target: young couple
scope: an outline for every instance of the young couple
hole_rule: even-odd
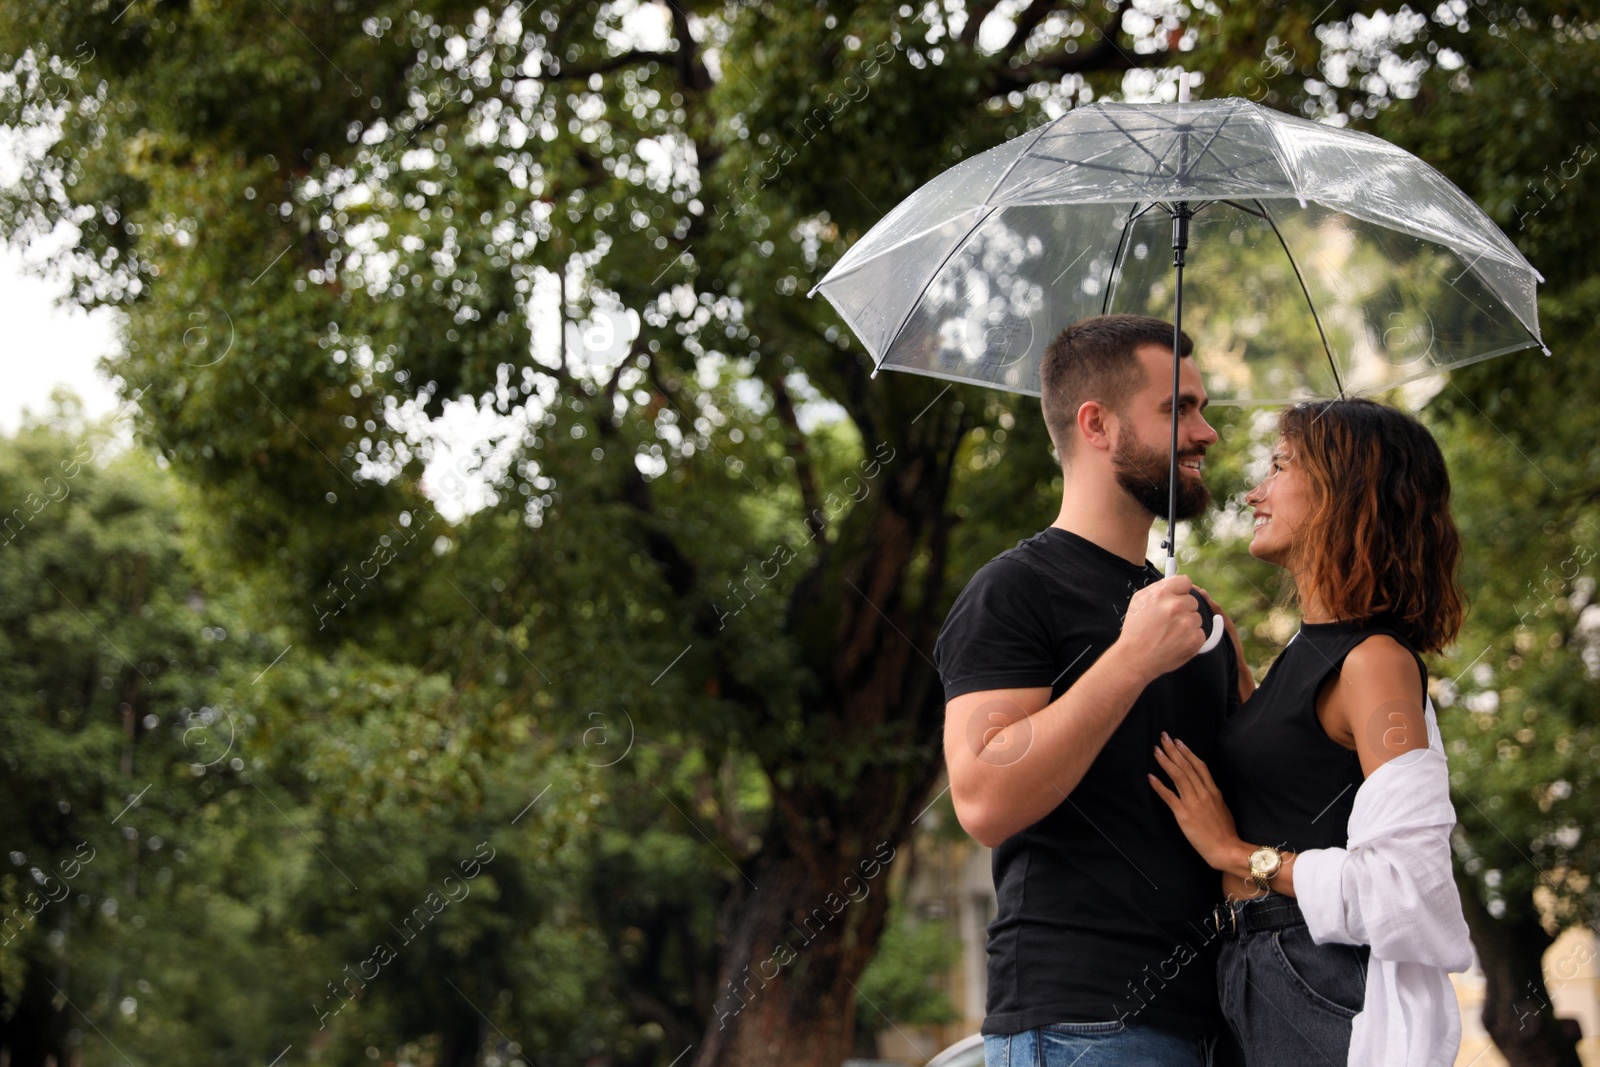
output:
[[[1241,1063],[1249,1067],[1448,1067],[1459,1046],[1459,1015],[1448,973],[1470,967],[1471,947],[1451,871],[1449,779],[1421,658],[1452,643],[1465,613],[1454,573],[1460,553],[1444,460],[1429,433],[1410,416],[1364,399],[1297,404],[1281,413],[1269,473],[1246,497],[1256,520],[1249,553],[1287,569],[1296,587],[1303,626],[1256,686],[1232,622],[1223,617],[1230,640],[1200,652],[1219,607],[1185,575],[1166,578],[1144,558],[1152,521],[1168,507],[1173,327],[1157,318],[1117,315],[1081,320],[1052,341],[1041,366],[1043,417],[1063,463],[1064,494],[1056,522],[982,566],[953,605],[934,652],[947,698],[945,749],[955,810],[965,830],[992,849],[998,912],[988,931],[987,1067],[1182,1067]],[[1178,517],[1194,518],[1210,503],[1200,463],[1218,436],[1201,414],[1208,401],[1186,337],[1180,341]]]

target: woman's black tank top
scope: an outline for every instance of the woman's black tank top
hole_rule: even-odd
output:
[[[1270,845],[1295,851],[1346,846],[1348,822],[1356,793],[1364,780],[1358,754],[1328,737],[1316,713],[1316,698],[1323,684],[1340,670],[1348,653],[1372,635],[1387,634],[1409,650],[1417,661],[1426,693],[1427,668],[1390,617],[1376,616],[1363,620],[1303,625],[1274,661],[1256,691],[1223,725],[1219,736],[1216,781],[1234,817],[1239,838],[1251,844]]]

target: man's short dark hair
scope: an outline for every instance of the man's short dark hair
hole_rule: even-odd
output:
[[[1074,438],[1077,411],[1085,401],[1097,400],[1121,416],[1129,396],[1145,384],[1143,369],[1135,354],[1138,347],[1153,343],[1171,352],[1174,330],[1172,323],[1154,317],[1128,314],[1089,316],[1065,328],[1046,348],[1040,367],[1042,414],[1058,454],[1064,461]],[[1179,334],[1180,356],[1190,356],[1193,346],[1188,334]]]

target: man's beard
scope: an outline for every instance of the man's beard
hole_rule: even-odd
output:
[[[1113,471],[1119,485],[1147,511],[1157,517],[1166,517],[1169,505],[1170,484],[1170,460],[1168,451],[1149,448],[1133,438],[1131,434],[1120,434],[1112,456]],[[1200,478],[1188,479],[1180,475],[1176,515],[1179,520],[1196,518],[1205,512],[1211,498],[1209,490]],[[1180,458],[1195,458],[1197,454]]]

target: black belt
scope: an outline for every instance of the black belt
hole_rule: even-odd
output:
[[[1218,932],[1226,936],[1274,930],[1305,923],[1304,916],[1295,899],[1281,894],[1272,893],[1264,897],[1240,901],[1229,901],[1214,907],[1212,919]]]

